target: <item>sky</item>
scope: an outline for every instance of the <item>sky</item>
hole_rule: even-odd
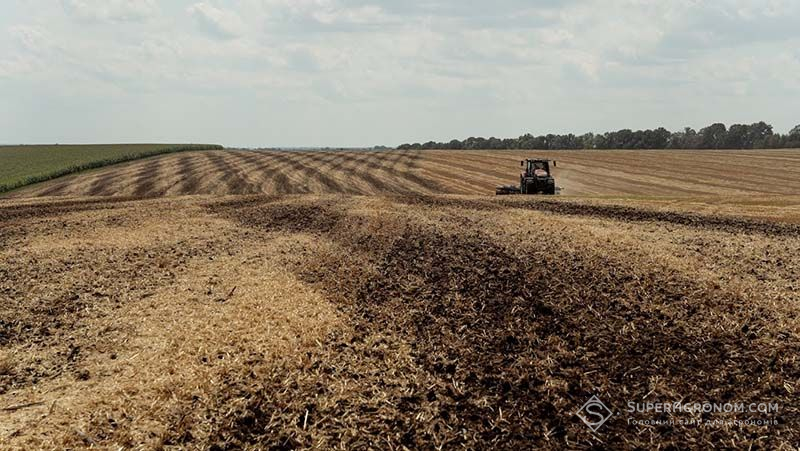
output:
[[[206,142],[245,147],[394,145],[475,136],[515,137],[524,134],[601,132],[621,129],[702,127],[714,122],[749,123],[764,120],[784,134],[800,122],[800,3],[796,0],[424,0],[208,0],[3,0],[0,6],[0,143],[189,142]]]

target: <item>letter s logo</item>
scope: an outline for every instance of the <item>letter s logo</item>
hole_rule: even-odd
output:
[[[578,411],[576,415],[595,433],[607,420],[613,416],[613,412],[596,396],[592,396],[592,398],[583,405]]]
[[[589,418],[585,419],[590,426],[599,426],[605,422],[607,413],[605,407],[601,402],[597,401],[591,401],[585,405],[584,409],[585,415]]]

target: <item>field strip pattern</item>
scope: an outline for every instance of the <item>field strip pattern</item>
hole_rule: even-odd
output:
[[[554,173],[563,195],[672,196],[686,197],[695,196],[781,195],[800,192],[800,152],[796,151],[570,151],[560,152],[522,151],[266,151],[226,150],[164,155],[70,176],[11,192],[7,197],[86,196],[135,196],[144,198],[189,195],[276,194],[340,194],[361,195],[396,194],[492,194],[496,185],[517,183],[520,158],[545,157],[559,161]]]

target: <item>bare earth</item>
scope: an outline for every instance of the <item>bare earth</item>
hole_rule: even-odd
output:
[[[800,443],[800,295],[800,151],[710,152],[561,152],[544,155],[558,160],[557,180],[565,195],[552,198],[494,197],[494,184],[515,182],[520,157],[544,154],[510,152],[266,153],[220,151],[170,155],[91,172],[18,191],[0,203],[0,449],[50,448],[353,449],[470,449],[736,448],[795,449]],[[772,413],[628,413],[628,402],[772,403],[780,407]],[[617,413],[594,434],[574,414],[594,394]],[[630,420],[674,420],[674,424],[632,425]],[[731,420],[771,420],[777,424],[744,426]]]

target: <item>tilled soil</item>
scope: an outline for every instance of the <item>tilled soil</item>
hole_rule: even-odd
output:
[[[397,444],[414,448],[436,445],[479,447],[490,446],[592,446],[598,443],[620,447],[685,446],[728,441],[772,445],[792,442],[766,440],[759,427],[747,430],[659,427],[644,435],[632,435],[624,422],[609,425],[596,443],[582,441],[585,431],[569,412],[597,392],[607,399],[641,400],[653,395],[679,395],[681,399],[772,400],[788,407],[778,418],[782,433],[794,438],[791,425],[797,421],[797,409],[784,384],[800,375],[800,367],[794,355],[800,342],[793,331],[779,329],[768,332],[778,313],[758,308],[737,293],[696,282],[688,275],[637,271],[637,267],[605,258],[545,246],[516,248],[495,242],[484,230],[464,229],[463,222],[449,219],[440,227],[423,226],[409,220],[345,218],[329,202],[285,205],[268,203],[222,210],[248,226],[270,231],[315,233],[346,248],[335,256],[317,256],[297,266],[301,277],[320,286],[344,307],[359,329],[371,336],[390,332],[409,344],[411,357],[429,386],[404,387],[389,395],[396,403],[404,432]],[[264,432],[221,430],[237,446],[259,444]],[[331,411],[314,411],[315,432],[325,437],[327,425],[316,423],[318,417],[340,418],[344,413],[334,406]],[[321,437],[303,433],[290,438],[295,445],[312,446]],[[714,318],[729,315],[735,329],[718,329]],[[648,220],[674,223],[672,216],[650,215]],[[365,421],[364,412],[357,419],[376,427],[379,418]],[[394,423],[384,425],[387,435],[397,431]],[[287,416],[287,422],[304,411],[301,407]],[[426,418],[433,408],[436,421]],[[380,374],[373,383],[381,387]],[[339,338],[330,347],[342,346]]]
[[[0,206],[2,230],[12,230],[3,243],[0,330],[0,410],[10,426],[0,429],[0,438],[12,447],[175,447],[213,449],[403,449],[467,449],[736,448],[791,449],[799,443],[797,389],[800,385],[798,295],[800,239],[793,224],[648,206],[571,201],[422,196],[368,197],[275,195],[212,199],[136,200]],[[628,413],[628,402],[772,403],[781,407],[775,413]],[[594,434],[575,413],[596,394],[615,414]],[[739,425],[731,420],[770,419],[775,425]],[[677,423],[633,426],[631,419]]]

